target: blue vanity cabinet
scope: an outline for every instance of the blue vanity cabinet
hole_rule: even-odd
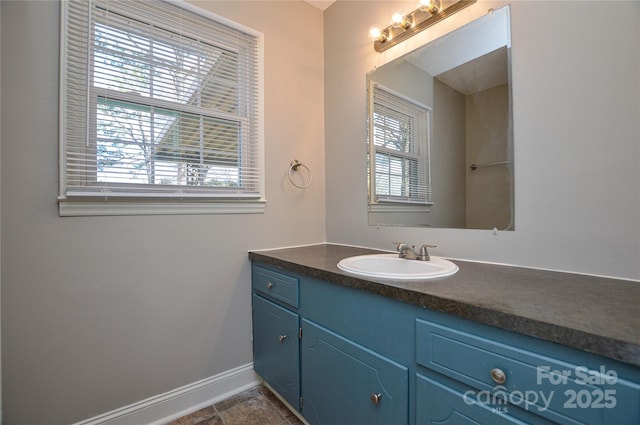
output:
[[[388,299],[344,288],[254,263],[252,269],[253,301],[254,370],[292,406],[296,407],[310,424],[337,425],[407,425],[409,421],[409,368],[388,356],[375,351],[371,346],[381,346],[381,332],[372,332],[366,336],[360,323],[365,315],[379,315],[365,299],[373,297],[377,302],[390,303]],[[409,339],[411,332],[405,332],[397,341]],[[407,353],[412,350],[403,347],[402,352]],[[353,309],[359,303],[364,309]],[[405,320],[407,327],[411,326],[411,320]],[[293,330],[297,331],[294,339]]]
[[[527,336],[389,298],[362,290],[309,277],[259,263],[253,263],[253,313],[255,370],[312,425],[360,425],[497,424],[640,425],[640,368],[540,339]]]
[[[259,267],[254,267],[252,280],[253,284],[252,307],[254,366],[255,371],[294,408],[299,406],[300,392],[299,351],[299,316],[297,312],[298,302],[298,279],[274,271]]]

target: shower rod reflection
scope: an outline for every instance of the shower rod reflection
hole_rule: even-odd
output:
[[[498,161],[500,162],[496,162],[477,164],[475,163],[471,164],[469,168],[472,170],[476,170],[478,168],[482,167],[486,167],[500,165],[511,164],[511,161]]]

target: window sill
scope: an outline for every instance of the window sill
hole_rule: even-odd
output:
[[[199,202],[195,201],[177,201],[173,202],[167,201],[104,201],[70,200],[59,200],[59,213],[60,217],[79,216],[123,216],[146,215],[198,215],[221,214],[259,214],[264,213],[266,205],[266,199],[253,200],[203,201]]]
[[[430,213],[432,204],[417,204],[413,205],[409,204],[394,204],[391,203],[387,204],[369,204],[369,212],[382,213]]]

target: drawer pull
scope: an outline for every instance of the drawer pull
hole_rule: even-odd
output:
[[[279,335],[279,340],[280,342],[284,342],[287,337],[287,335]]]
[[[506,380],[506,375],[501,369],[497,368],[493,368],[490,373],[492,380],[498,384],[502,384],[507,381]]]
[[[370,398],[373,403],[373,404],[378,405],[380,402],[382,398],[382,394],[378,393],[379,394],[373,393],[375,394],[371,394]]]
[[[273,284],[273,283],[269,281],[270,282],[267,282],[266,286],[268,289],[272,289],[274,285]]]

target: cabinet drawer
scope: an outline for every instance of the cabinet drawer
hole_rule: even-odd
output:
[[[576,423],[597,424],[609,423],[624,424],[640,424],[640,386],[617,375],[616,371],[605,365],[581,365],[523,350],[514,346],[422,320],[416,319],[416,360],[418,364],[472,387],[471,398],[484,397],[494,401],[508,399],[509,403],[560,423],[572,424]]]
[[[271,298],[293,307],[298,308],[299,304],[299,282],[297,278],[257,266],[253,266],[252,286],[254,290]]]

